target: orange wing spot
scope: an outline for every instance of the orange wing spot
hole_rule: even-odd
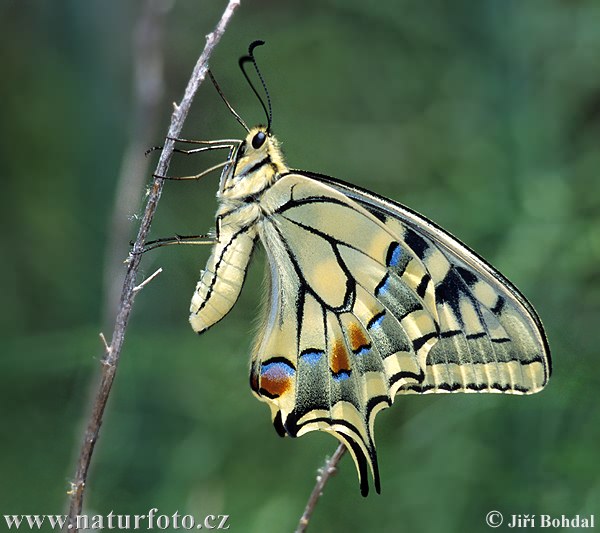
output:
[[[292,387],[292,383],[295,372],[294,368],[288,364],[283,362],[273,362],[262,365],[260,380],[260,388],[259,393],[270,398],[277,398],[289,391]]]
[[[277,377],[263,376],[261,380],[261,387],[260,389],[262,393],[271,398],[275,398],[280,396],[289,390],[292,381],[288,378],[281,379]]]
[[[350,372],[351,368],[351,364],[349,358],[347,350],[343,341],[334,341],[331,358],[331,369],[334,374],[338,374],[341,372]]]
[[[349,324],[348,332],[349,336],[350,346],[353,352],[358,352],[362,348],[369,347],[370,343],[363,329],[359,324],[353,322]]]

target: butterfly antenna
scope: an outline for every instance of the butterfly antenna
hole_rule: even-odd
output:
[[[235,110],[229,102],[222,91],[219,85],[214,77],[212,73],[209,68],[208,73],[210,78],[213,84],[219,95],[231,113],[236,119],[241,126],[249,133],[250,131],[248,127],[244,121]]]
[[[265,44],[265,42],[261,40],[256,40],[249,45],[248,55],[240,58],[239,63],[241,69],[247,81],[260,102],[267,117],[267,131],[270,131],[272,120],[272,109],[270,97],[266,84],[258,66],[255,58],[253,54],[255,48]],[[262,85],[265,94],[266,96],[267,106],[250,79],[244,67],[247,62],[251,62],[253,65]]]

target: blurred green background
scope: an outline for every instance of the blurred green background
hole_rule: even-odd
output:
[[[496,1],[244,0],[210,63],[236,110],[250,123],[264,120],[262,111],[237,68],[237,59],[257,37],[268,43],[256,52],[273,100],[274,126],[291,166],[333,175],[395,199],[435,220],[489,260],[522,290],[542,316],[553,352],[554,374],[546,391],[531,397],[452,395],[400,398],[377,419],[377,435],[383,494],[360,497],[353,463],[346,456],[317,508],[310,531],[486,531],[485,514],[494,508],[505,514],[594,514],[600,522],[600,356],[600,3],[592,0]],[[119,282],[107,264],[122,265],[143,205],[143,185],[112,218],[127,146],[134,157],[128,168],[148,184],[156,156],[145,162],[138,156],[165,136],[173,101],[179,100],[200,50],[225,6],[225,1],[162,1],[149,35],[163,37],[152,53],[164,56],[162,98],[141,112],[135,91],[133,37],[149,8],[147,2],[106,0],[48,2],[1,0],[0,11],[2,61],[0,151],[3,173],[0,215],[2,219],[0,382],[0,513],[62,513],[102,355],[99,331],[110,337],[114,308],[104,281]],[[319,466],[337,445],[329,435],[313,434],[295,440],[276,437],[267,409],[251,396],[247,377],[253,318],[260,298],[263,256],[258,254],[239,303],[227,318],[199,338],[187,324],[188,302],[209,249],[168,246],[145,255],[141,266],[145,277],[161,266],[165,271],[138,295],[88,484],[86,511],[142,514],[154,506],[165,514],[230,514],[231,532],[292,532],[304,507]],[[213,224],[218,174],[199,182],[168,182],[153,227],[153,237],[206,232]],[[207,83],[200,90],[183,134],[193,138],[239,137],[244,133]],[[177,156],[170,173],[187,175],[218,161],[218,157]],[[160,60],[142,68],[142,73],[160,72]],[[115,245],[114,224],[126,232]]]

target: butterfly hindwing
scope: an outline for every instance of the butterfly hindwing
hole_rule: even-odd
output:
[[[547,349],[539,321],[525,299],[504,279],[457,240],[414,213],[384,199],[329,178],[294,171],[282,177],[263,194],[260,203],[264,216],[257,229],[268,256],[270,285],[266,314],[252,357],[251,382],[254,392],[271,407],[273,422],[280,435],[298,436],[314,430],[329,431],[348,447],[357,465],[363,494],[368,491],[367,472],[370,468],[378,491],[379,480],[373,430],[376,413],[392,404],[397,393],[456,392],[535,392],[545,385],[549,371]]]

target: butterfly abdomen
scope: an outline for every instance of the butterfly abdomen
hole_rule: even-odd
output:
[[[218,241],[214,246],[210,257],[205,268],[202,272],[191,301],[189,318],[192,328],[198,333],[202,333],[224,317],[231,309],[237,300],[244,282],[247,268],[256,238],[256,229],[253,222],[246,224],[233,223],[229,224],[228,219],[234,217],[234,214],[224,217],[219,234]]]

